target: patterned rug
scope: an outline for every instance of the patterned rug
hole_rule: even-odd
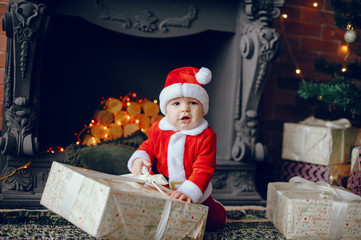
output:
[[[97,239],[89,235],[60,216],[55,214],[48,210],[0,210],[0,239],[60,239]],[[217,232],[206,232],[204,236],[204,240],[253,239],[285,239],[284,237],[265,216],[265,208],[256,206],[249,207],[231,207],[226,207],[228,220],[223,229]]]

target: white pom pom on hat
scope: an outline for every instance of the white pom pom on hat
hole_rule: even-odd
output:
[[[205,85],[209,83],[211,81],[212,77],[212,72],[207,68],[203,67],[199,69],[199,70],[195,75],[195,77],[200,84]]]
[[[166,106],[169,101],[175,98],[182,97],[189,97],[194,98],[201,102],[203,109],[204,114],[208,114],[209,104],[209,97],[203,85],[207,84],[211,81],[212,77],[212,72],[207,68],[203,67],[199,69],[192,67],[184,67],[175,69],[168,74],[166,80],[164,87],[159,96],[160,102],[160,109],[163,114],[166,115]]]

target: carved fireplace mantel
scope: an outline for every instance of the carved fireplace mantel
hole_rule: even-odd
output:
[[[38,207],[49,169],[52,161],[65,161],[64,154],[49,154],[44,152],[43,143],[39,134],[44,126],[39,123],[41,95],[44,91],[42,75],[43,43],[48,40],[47,35],[52,26],[52,20],[58,16],[78,17],[97,26],[121,34],[147,39],[173,39],[196,36],[206,32],[214,32],[227,35],[227,39],[221,47],[214,42],[210,46],[211,52],[200,60],[208,63],[213,73],[212,83],[208,90],[210,95],[211,109],[206,118],[218,136],[217,153],[217,166],[213,181],[214,197],[225,204],[264,204],[255,187],[255,162],[264,160],[266,153],[265,147],[258,139],[259,123],[258,107],[267,75],[278,52],[280,41],[278,32],[271,27],[273,19],[279,16],[284,0],[206,1],[189,0],[169,1],[164,0],[152,1],[130,1],[126,4],[120,1],[106,0],[87,1],[83,0],[45,1],[31,1],[15,0],[9,2],[9,9],[1,20],[7,39],[2,130],[0,142],[1,158],[0,167],[1,177],[9,176],[1,182],[0,207]],[[163,84],[154,81],[155,88],[161,89]],[[195,61],[190,54],[189,59],[185,58],[184,63]],[[212,52],[213,46],[217,46],[217,54]],[[210,44],[212,38],[205,41]]]

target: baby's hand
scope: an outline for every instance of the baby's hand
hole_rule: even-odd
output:
[[[187,195],[184,193],[180,191],[176,191],[178,190],[174,191],[171,191],[167,193],[170,197],[184,201],[188,202],[186,203],[191,203],[191,198]]]
[[[149,171],[149,169],[151,166],[151,164],[147,159],[143,158],[136,158],[133,163],[132,168],[132,173],[135,175],[141,175],[142,173],[142,167],[145,166]]]

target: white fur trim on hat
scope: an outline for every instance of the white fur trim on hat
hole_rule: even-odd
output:
[[[170,85],[162,90],[159,97],[160,101],[159,103],[161,112],[165,115],[166,115],[166,106],[169,101],[176,98],[183,97],[189,97],[194,98],[201,102],[201,103],[203,107],[203,111],[205,115],[208,113],[209,107],[209,97],[206,90],[201,86],[197,84],[184,83],[184,84],[179,83],[175,83],[175,84]]]
[[[211,81],[212,77],[212,72],[207,68],[203,67],[199,69],[199,70],[195,75],[195,77],[200,84],[205,85],[209,83]]]

